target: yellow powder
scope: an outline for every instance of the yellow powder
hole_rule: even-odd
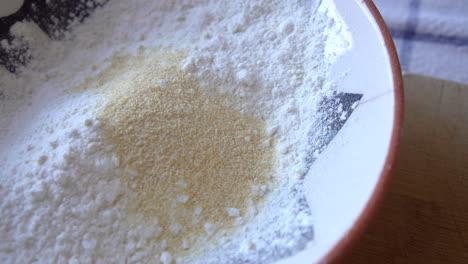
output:
[[[168,251],[177,256],[187,246],[192,249],[197,242],[206,241],[214,230],[219,234],[230,230],[242,220],[236,216],[238,208],[241,216],[244,220],[249,220],[249,208],[260,203],[263,198],[252,191],[255,187],[271,185],[271,180],[268,176],[273,170],[273,150],[270,144],[264,144],[271,140],[265,133],[265,124],[261,121],[242,114],[238,110],[227,107],[225,102],[228,98],[218,95],[207,95],[199,86],[196,80],[179,68],[185,55],[181,52],[166,50],[157,52],[152,56],[140,56],[136,58],[116,57],[110,70],[98,79],[87,83],[100,86],[105,99],[103,105],[97,113],[104,130],[104,138],[113,148],[114,155],[118,157],[120,166],[123,170],[122,180],[134,194],[130,197],[130,212],[136,216],[144,217],[151,221],[157,220],[162,230],[160,239],[167,241]]]

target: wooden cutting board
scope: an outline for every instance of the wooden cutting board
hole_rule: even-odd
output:
[[[344,262],[349,264],[362,263],[439,263],[443,264],[468,263],[468,86],[451,82],[414,75],[405,75],[404,79],[405,91],[405,121],[401,149],[390,189],[378,214],[360,242],[347,257]]]

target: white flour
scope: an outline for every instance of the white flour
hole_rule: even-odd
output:
[[[17,76],[0,69],[0,111],[0,183],[0,213],[0,263],[54,262],[59,263],[124,263],[149,262],[174,263],[268,263],[302,249],[313,237],[313,219],[301,192],[301,183],[306,170],[307,138],[321,98],[332,91],[329,73],[333,61],[348,45],[341,32],[342,25],[322,7],[314,3],[307,6],[301,1],[185,1],[181,0],[163,1],[142,0],[134,1],[112,0],[103,8],[97,9],[89,20],[78,26],[63,41],[50,41],[35,24],[28,22],[17,23],[12,29],[12,34],[23,39],[18,45],[28,44],[33,59]],[[209,247],[205,254],[189,259],[175,259],[163,241],[158,240],[161,230],[157,223],[149,224],[140,219],[133,219],[130,224],[121,211],[126,202],[125,191],[115,174],[117,161],[102,156],[99,150],[105,148],[98,132],[99,123],[92,114],[97,97],[92,92],[70,93],[65,90],[81,84],[88,78],[96,75],[110,65],[110,59],[114,54],[136,53],[140,46],[150,47],[165,46],[186,50],[189,56],[180,67],[200,80],[201,86],[209,91],[233,95],[242,102],[232,106],[269,123],[268,132],[275,135],[279,166],[275,175],[280,183],[278,188],[268,193],[264,208],[252,208],[258,211],[254,221],[242,226],[230,238],[220,238],[220,245]],[[5,48],[16,43],[1,43]],[[330,42],[336,47],[330,51]]]

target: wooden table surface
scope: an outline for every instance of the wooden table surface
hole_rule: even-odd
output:
[[[439,263],[443,264],[460,263],[468,264],[468,86],[414,75],[404,76],[405,87],[405,122],[401,149],[390,189],[378,214],[360,242],[345,259],[344,264],[365,263]]]

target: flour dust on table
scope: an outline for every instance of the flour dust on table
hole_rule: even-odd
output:
[[[0,263],[52,262],[66,263],[270,263],[298,252],[313,240],[313,208],[309,208],[302,192],[302,183],[310,161],[309,131],[321,131],[319,108],[324,99],[335,91],[329,71],[336,58],[350,46],[341,19],[319,1],[305,5],[303,1],[152,1],[148,0],[128,1],[113,0],[88,5],[90,17],[85,18],[71,14],[68,27],[54,27],[53,36],[43,26],[28,18],[13,24],[9,30],[10,39],[1,41],[2,49],[24,59],[10,60],[7,68],[0,68],[0,196],[4,198],[0,202]],[[45,4],[57,5],[53,0]]]

